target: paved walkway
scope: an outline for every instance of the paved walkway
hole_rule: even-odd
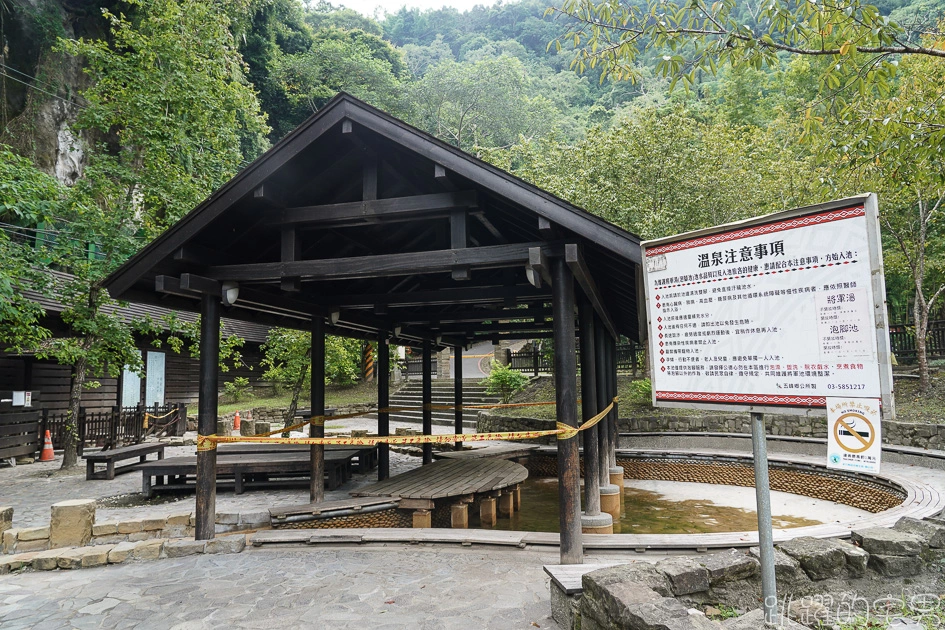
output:
[[[417,545],[365,549],[333,548],[251,549],[235,555],[195,556],[74,571],[35,572],[0,577],[0,625],[4,630],[78,628],[120,628],[190,630],[218,628],[280,628],[453,630],[559,628],[550,617],[549,586],[541,565],[559,561],[557,551],[428,548]]]

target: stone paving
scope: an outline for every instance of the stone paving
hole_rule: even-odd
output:
[[[125,564],[84,570],[23,573],[0,576],[0,626],[3,630],[77,628],[123,628],[189,630],[220,628],[304,628],[437,629],[452,630],[558,628],[550,616],[549,581],[541,565],[558,562],[557,549],[549,551],[398,546],[368,548],[318,548],[248,549],[241,554],[191,557]]]

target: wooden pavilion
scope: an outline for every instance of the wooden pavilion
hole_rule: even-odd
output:
[[[312,332],[312,414],[324,414],[324,337],[330,334],[420,348],[424,357],[424,433],[431,434],[431,352],[451,346],[459,359],[465,346],[478,340],[554,338],[557,420],[572,426],[579,424],[576,390],[576,334],[581,333],[583,417],[593,417],[616,393],[615,344],[620,335],[639,341],[644,327],[639,238],[346,94],[340,94],[111,275],[104,284],[115,299],[201,313],[199,434],[212,435],[216,422],[218,341],[221,312],[229,319],[307,330]],[[582,561],[578,438],[559,441],[562,563]],[[616,412],[582,437],[588,472],[585,512],[600,515],[600,488],[614,463]],[[216,450],[198,452],[196,538],[214,537]],[[323,446],[312,446],[311,499],[323,498]],[[389,379],[378,378],[378,405],[388,407]],[[388,477],[388,448],[379,448],[379,479]],[[462,361],[456,360],[455,396],[462,401]],[[378,374],[389,373],[388,352],[378,352]],[[378,435],[389,435],[388,415],[379,413]],[[462,433],[462,410],[456,409],[456,433]],[[424,447],[423,463],[432,462],[432,447]],[[323,426],[311,425],[312,436],[323,435]]]

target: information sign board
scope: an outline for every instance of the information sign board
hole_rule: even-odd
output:
[[[784,212],[643,244],[654,405],[786,413],[825,412],[828,397],[881,398],[884,416],[893,417],[888,335],[876,195],[865,195],[826,204]]]

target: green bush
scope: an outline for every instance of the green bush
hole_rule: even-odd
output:
[[[255,398],[248,378],[244,377],[236,377],[233,381],[224,383],[224,396],[233,403],[238,403]]]
[[[491,373],[481,383],[487,386],[487,392],[491,394],[499,394],[504,404],[508,403],[515,394],[524,389],[528,382],[528,378],[523,374],[497,362],[493,362],[491,368]]]
[[[651,383],[649,379],[636,380],[631,382],[629,388],[630,390],[628,404],[647,405],[652,404],[652,390]]]

